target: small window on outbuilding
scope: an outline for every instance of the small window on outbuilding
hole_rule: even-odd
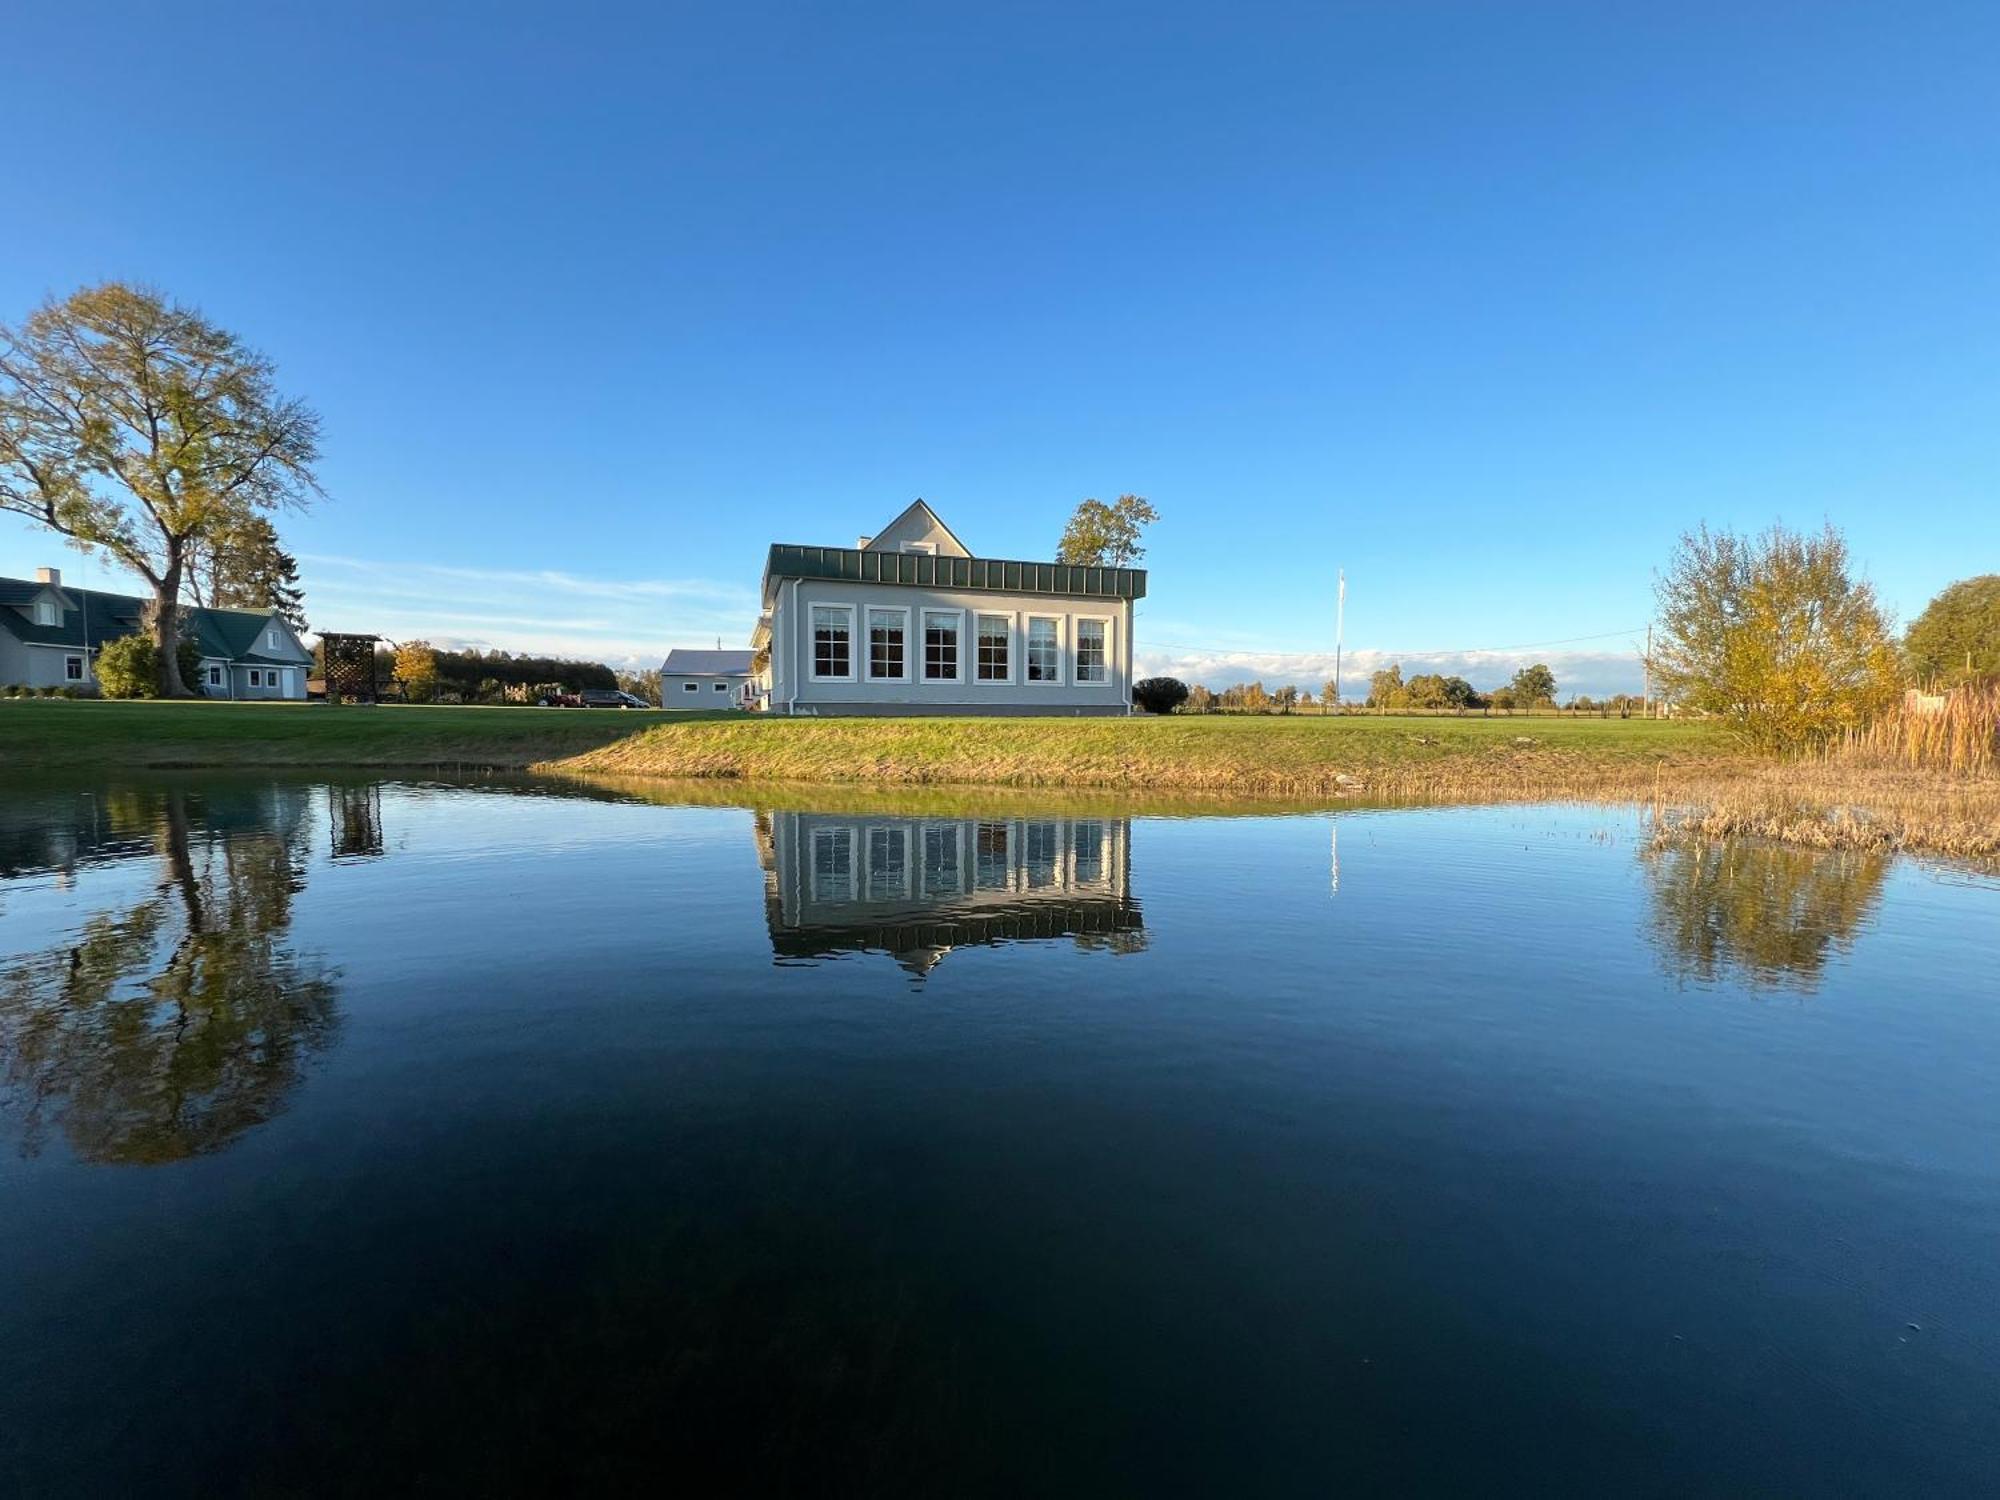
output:
[[[698,684],[693,682],[688,682],[683,684],[683,691],[687,693],[694,693],[698,692]]]
[[[728,690],[728,683],[725,681],[719,681],[714,684],[714,691],[725,694]]]

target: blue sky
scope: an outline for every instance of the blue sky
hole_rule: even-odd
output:
[[[16,6],[0,56],[0,322],[93,279],[151,281],[246,335],[325,417],[324,505],[284,522],[320,625],[630,660],[747,633],[770,540],[849,542],[924,495],[978,553],[1046,557],[1077,500],[1137,490],[1160,507],[1138,640],[1142,663],[1201,677],[1318,681],[1332,646],[1332,576],[1348,570],[1350,660],[1464,669],[1482,684],[1535,657],[1587,692],[1630,686],[1654,569],[1686,526],[1838,523],[1887,602],[1906,620],[1949,580],[2000,566],[2000,9],[1988,4],[769,5],[539,6],[108,5]],[[0,521],[0,574],[77,559],[13,519]]]

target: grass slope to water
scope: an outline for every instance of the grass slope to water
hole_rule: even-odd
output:
[[[1735,758],[1722,739],[1701,726],[1640,721],[1341,718],[1214,716],[1117,719],[895,719],[735,720],[657,727],[567,760],[554,770],[600,774],[806,782],[1111,788],[1292,797],[1505,795],[1528,790],[1537,795],[1644,788],[1663,767],[1716,767]]]
[[[0,700],[0,769],[24,771],[169,767],[361,767],[518,769],[595,749],[669,718],[666,714],[600,710],[543,710],[521,707],[329,707],[323,704],[156,701]]]

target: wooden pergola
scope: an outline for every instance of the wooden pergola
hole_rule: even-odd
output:
[[[375,647],[382,638],[375,635],[321,632],[320,641],[326,700],[330,705],[342,702],[375,703],[378,695]]]

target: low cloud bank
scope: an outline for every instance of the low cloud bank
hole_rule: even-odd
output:
[[[1341,669],[1343,698],[1356,703],[1365,699],[1372,673],[1400,663],[1404,679],[1423,673],[1462,677],[1483,693],[1502,685],[1524,666],[1547,663],[1557,679],[1559,701],[1580,693],[1595,698],[1643,690],[1643,666],[1635,652],[1527,651],[1392,655],[1363,648],[1345,652]],[[1216,690],[1257,679],[1268,688],[1294,684],[1318,697],[1322,684],[1334,679],[1334,653],[1228,654],[1149,652],[1140,647],[1136,663],[1139,676],[1170,676]]]

